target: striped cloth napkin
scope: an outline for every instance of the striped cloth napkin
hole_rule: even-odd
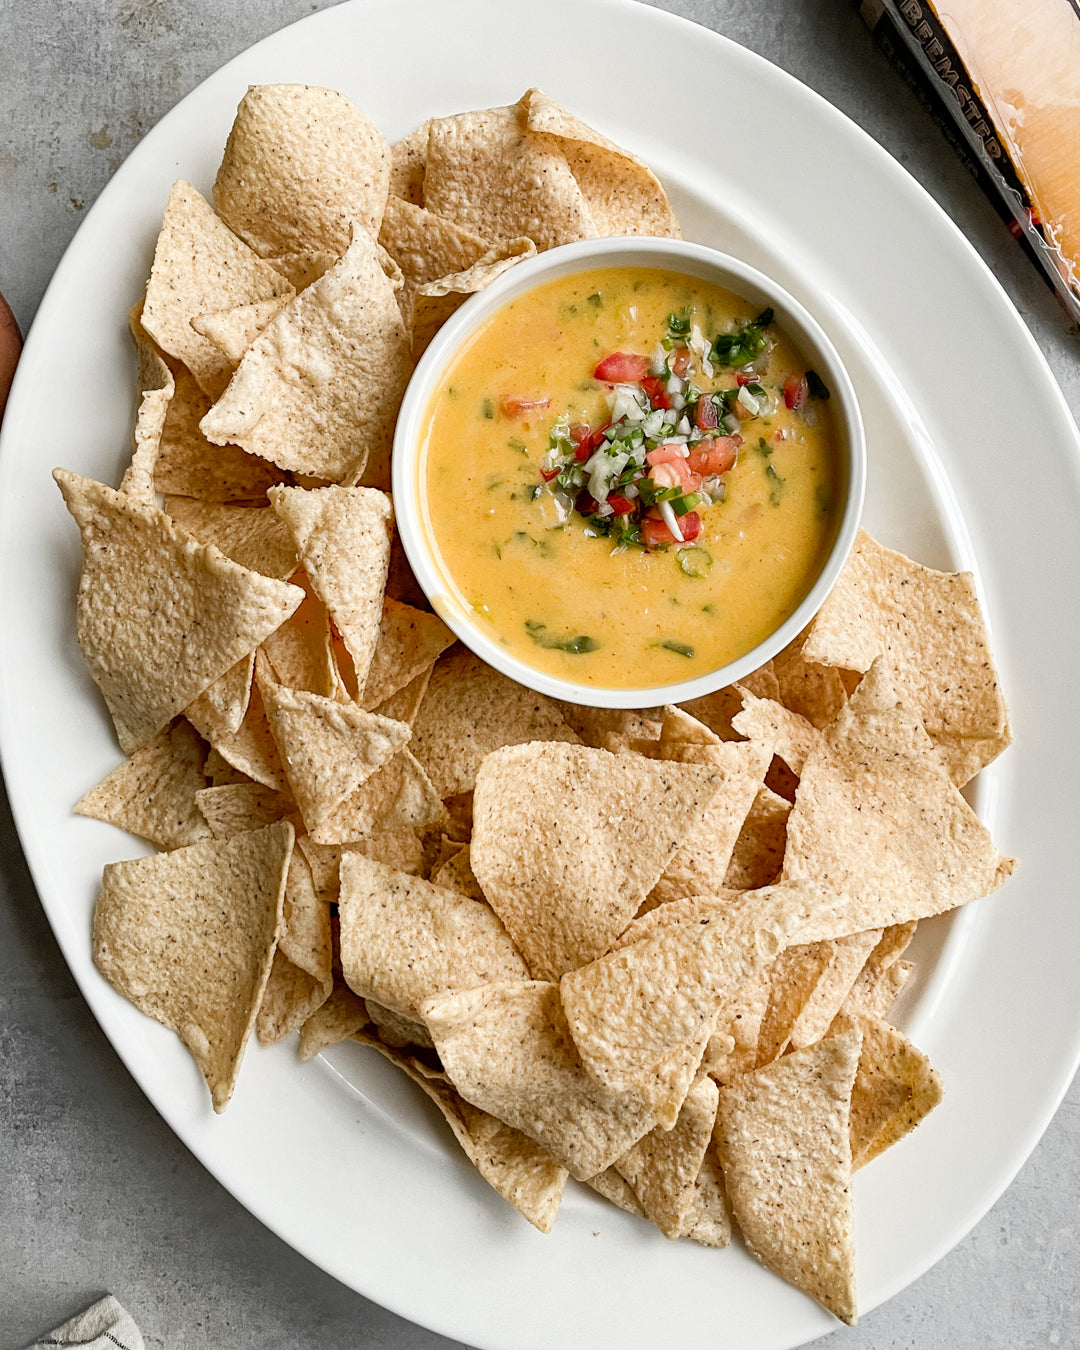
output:
[[[26,1350],[44,1350],[59,1347],[77,1347],[81,1350],[145,1350],[143,1338],[131,1317],[119,1302],[111,1295],[100,1300],[56,1329],[33,1342]]]

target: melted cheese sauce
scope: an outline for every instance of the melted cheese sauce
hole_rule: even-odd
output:
[[[755,318],[756,307],[705,281],[651,269],[611,268],[551,281],[509,303],[482,328],[449,369],[429,411],[421,470],[427,522],[452,588],[515,656],[536,669],[598,688],[660,687],[702,675],[750,651],[796,609],[825,563],[838,518],[838,467],[829,402],[811,399],[804,415],[787,409],[780,391],[787,373],[806,371],[806,361],[784,336],[780,314],[768,330],[776,342],[758,379],[769,395],[764,415],[742,422],[738,463],[726,476],[725,501],[700,508],[703,532],[693,546],[617,551],[609,538],[590,537],[580,516],[555,526],[554,502],[539,473],[552,426],[562,418],[599,427],[608,420],[607,387],[591,378],[598,361],[614,350],[650,354],[667,332],[667,315],[690,308],[707,338]],[[502,398],[550,399],[549,406],[512,418],[501,409]],[[711,391],[734,385],[734,371],[717,369],[713,379],[693,378]]]

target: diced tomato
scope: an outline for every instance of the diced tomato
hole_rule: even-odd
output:
[[[668,526],[660,516],[656,508],[652,508],[640,521],[640,528],[643,541],[648,549],[672,544],[676,541]]]
[[[605,357],[594,370],[594,378],[609,383],[639,383],[649,374],[650,360],[647,356],[618,352],[614,352]]]
[[[736,372],[735,377],[737,386],[742,387],[759,381],[759,376],[752,372]]]
[[[690,453],[687,462],[689,469],[703,476],[724,474],[734,465],[741,437],[730,436],[703,439]]]
[[[667,392],[663,380],[657,376],[646,376],[641,382],[641,386],[648,396],[653,408],[670,409],[672,405],[670,396]]]
[[[551,398],[529,398],[518,396],[504,395],[500,401],[500,409],[505,416],[518,419],[523,418],[532,412],[546,408],[550,406]]]
[[[548,469],[541,467],[540,472],[546,483],[549,482],[558,476],[560,471],[558,468]]]
[[[647,452],[646,461],[651,467],[677,460],[687,458],[683,453],[685,446],[675,443],[664,443]]]
[[[707,395],[703,395],[699,400],[695,409],[695,424],[699,430],[710,430],[717,429],[719,425],[719,415],[715,401]]]
[[[660,515],[658,508],[654,507],[649,510],[639,523],[643,540],[648,549],[673,544],[678,542],[666,523]],[[691,511],[679,519],[679,528],[685,542],[691,542],[700,535],[702,527],[700,515],[695,511]]]
[[[684,346],[674,351],[669,361],[670,367],[673,373],[681,378],[685,376],[691,365],[692,356],[689,348]]]
[[[616,515],[624,515],[631,514],[634,509],[634,503],[629,499],[618,493],[609,493],[607,501]]]
[[[575,425],[570,428],[570,436],[575,444],[574,458],[579,464],[587,461],[604,440],[604,434],[610,422],[594,431],[585,425]]]
[[[783,387],[783,395],[785,406],[790,410],[800,411],[805,405],[809,395],[809,388],[806,376],[793,371],[786,377]]]
[[[595,514],[598,509],[599,502],[584,488],[579,491],[575,500],[575,508],[580,514],[585,515]]]

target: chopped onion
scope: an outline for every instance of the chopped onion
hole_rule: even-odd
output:
[[[684,543],[685,540],[669,500],[662,500],[658,504],[661,515],[665,523],[677,542]]]

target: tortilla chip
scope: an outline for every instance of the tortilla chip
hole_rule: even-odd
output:
[[[185,364],[206,394],[216,398],[228,382],[232,369],[219,348],[192,328],[191,320],[208,312],[293,294],[288,282],[235,236],[191,184],[180,179],[172,188],[157,243],[142,313],[142,326],[163,351]]]
[[[427,145],[430,123],[428,118],[411,133],[391,146],[390,195],[418,206],[424,206],[424,193],[423,189],[426,166]]]
[[[79,800],[73,809],[78,814],[110,823],[166,849],[179,848],[208,836],[210,831],[197,805],[197,793],[207,785],[204,773],[206,746],[190,724],[181,719],[135,750],[134,754]]]
[[[432,667],[427,667],[416,676],[409,683],[374,706],[371,711],[383,716],[408,723],[411,727],[415,722],[430,682]]]
[[[239,567],[212,546],[198,545],[156,508],[140,505],[107,487],[59,468],[53,474],[81,531],[83,559],[77,610],[77,634],[86,662],[110,709],[122,748],[129,753],[164,727],[211,683],[230,668],[291,614],[304,596],[297,588]]]
[[[154,494],[154,473],[169,405],[175,394],[175,377],[159,350],[141,326],[142,302],[129,314],[129,326],[136,346],[140,400],[135,422],[133,456],[120,484],[120,491],[150,505],[156,505]]]
[[[811,878],[848,897],[848,933],[938,914],[998,889],[1015,865],[996,851],[989,834],[954,785],[917,716],[900,703],[880,658],[860,683],[846,708],[823,734],[822,748],[811,754],[804,765],[794,808],[788,820],[788,838],[783,874],[786,879]]]
[[[388,456],[397,410],[412,368],[409,340],[391,284],[380,265],[373,239],[360,229],[340,261],[296,297],[259,335],[245,353],[222,395],[200,422],[201,433],[214,444],[233,443],[282,467],[335,482],[361,473],[366,462]]]
[[[434,1049],[430,1034],[424,1024],[405,1017],[369,998],[364,998],[369,1017],[374,1025],[378,1039],[382,1044],[394,1049],[403,1049],[407,1047]]]
[[[214,837],[227,837],[245,830],[254,829],[286,818],[295,812],[295,804],[287,795],[261,784],[248,781],[204,787],[196,793],[196,805]]]
[[[795,775],[801,775],[802,768],[808,756],[821,745],[821,734],[809,720],[775,700],[757,698],[744,687],[739,690],[744,708],[732,718],[732,728],[741,735],[768,742],[773,746],[775,754],[786,763]]]
[[[828,725],[844,706],[847,694],[840,672],[832,666],[819,664],[806,659],[802,651],[806,635],[805,630],[773,660],[773,669],[777,679],[777,701],[790,710],[801,715],[815,727],[821,729]]]
[[[206,699],[196,699],[185,711],[186,715],[221,758],[250,779],[271,789],[282,790],[287,786],[286,775],[266,717],[261,691],[257,679],[251,686],[248,704],[239,727],[235,732],[230,731],[216,713],[209,711]],[[266,660],[261,651],[256,653],[255,668],[257,673]]]
[[[284,898],[282,929],[270,976],[256,1022],[257,1033],[261,1044],[273,1043],[300,1027],[329,998],[333,987],[330,907],[316,891],[310,867],[302,853],[295,849],[290,859]]]
[[[268,506],[254,507],[197,500],[183,496],[167,496],[164,505],[166,512],[176,524],[203,544],[212,544],[239,565],[279,580],[288,580],[297,569],[298,559],[294,542],[287,527]]]
[[[794,1052],[721,1088],[715,1140],[734,1217],[752,1254],[774,1272],[815,1298],[842,1320],[853,1325],[857,1316],[855,1285],[849,1118],[852,1088],[858,1066],[861,1036],[855,1031]]]
[[[777,886],[766,891],[739,893],[717,902],[703,897],[673,904],[686,906],[687,916],[666,923],[663,905],[639,923],[645,935],[563,976],[560,986],[564,1010],[573,1039],[589,1072],[611,1092],[630,1092],[659,1109],[662,1104],[652,1080],[656,1066],[715,1022],[726,1006],[735,1002],[740,988],[787,947],[808,913],[820,905],[820,888],[809,886]]]
[[[445,274],[438,278],[418,284],[412,292],[411,326],[412,359],[418,360],[438,330],[468,297],[483,290],[517,262],[536,254],[536,246],[531,239],[522,236],[494,245],[481,255],[474,264],[462,271]]]
[[[260,648],[267,658],[279,683],[297,690],[304,690],[326,697],[335,697],[339,688],[332,650],[330,618],[326,606],[314,592],[305,572],[301,571],[294,574],[292,582],[305,591],[305,598],[287,621],[264,640]]]
[[[378,130],[345,96],[333,90],[296,84],[252,85],[240,102],[213,188],[214,202],[224,221],[263,257],[304,250],[324,250],[340,255],[347,248],[353,223],[361,224],[371,236],[377,233],[389,190],[390,148]]]
[[[680,1235],[706,1246],[719,1249],[731,1244],[732,1229],[722,1170],[711,1147],[706,1152]]]
[[[630,710],[593,708],[559,701],[557,705],[567,725],[584,744],[615,753],[631,748],[639,742],[659,740],[663,720],[663,709]]]
[[[601,954],[630,921],[684,839],[697,827],[722,780],[717,772],[694,765],[668,764],[556,742],[504,747],[487,755],[476,778],[471,866],[485,894],[521,950],[534,976],[556,978]]]
[[[437,661],[415,724],[411,748],[443,799],[471,790],[484,757],[500,747],[542,740],[576,742],[575,734],[564,722],[557,703],[502,675],[463,647],[455,647]]]
[[[266,259],[294,288],[298,293],[317,280],[336,263],[339,255],[325,250],[302,250],[271,256]]]
[[[853,1171],[860,1168],[912,1131],[943,1098],[941,1078],[923,1054],[896,1029],[878,1017],[859,1015],[851,1023],[862,1033],[862,1048],[851,1101],[851,1146]]]
[[[346,844],[405,829],[422,830],[444,819],[443,805],[428,778],[408,748],[404,748],[378,770],[310,833],[314,842],[328,844]]]
[[[308,1061],[323,1051],[353,1036],[370,1023],[364,1002],[343,983],[336,982],[329,997],[301,1026],[299,1056],[301,1060]]]
[[[420,1018],[420,1005],[429,997],[503,980],[527,980],[526,966],[500,921],[487,905],[351,852],[341,858],[339,909],[342,972],[347,983],[355,992],[415,1021]]]
[[[604,1170],[652,1127],[652,1118],[637,1102],[610,1094],[587,1073],[577,1054],[561,1010],[558,986],[548,983],[507,981],[428,999],[421,1010],[440,1057],[457,1091],[469,1102],[536,1140],[577,1179],[585,1180]]]
[[[744,707],[744,691],[749,691],[754,697],[779,700],[779,686],[771,660],[749,674],[737,685],[726,686],[713,693],[680,705],[684,710],[706,725],[723,740],[741,739],[740,733],[732,727],[731,719]]]
[[[737,838],[723,882],[725,889],[753,890],[774,884],[779,879],[786,845],[786,825],[792,804],[763,784],[757,792]]]
[[[771,997],[759,1034],[757,1065],[761,1066],[780,1056],[789,1048],[797,1049],[814,1043],[826,1034],[845,1001],[867,958],[882,936],[882,930],[877,929],[836,939],[794,946],[782,953],[773,964]]]
[[[253,651],[239,661],[210,685],[185,709],[185,713],[205,738],[210,742],[235,735],[242,725],[250,703],[256,653]]]
[[[721,781],[700,822],[683,841],[648,897],[655,903],[663,903],[680,897],[711,893],[723,887],[734,847],[748,813],[762,785],[765,772],[772,758],[771,747],[752,742],[724,743],[715,738],[715,746],[697,748],[706,751],[696,762],[714,767]],[[679,762],[669,746],[661,751],[662,758]],[[683,745],[681,762],[689,762],[689,750]],[[691,721],[687,714],[679,712],[679,716]]]
[[[431,879],[434,884],[455,890],[476,900],[486,901],[483,891],[472,870],[469,853],[469,845],[457,846],[456,852],[431,873]]]
[[[638,159],[560,107],[538,89],[531,89],[523,98],[528,129],[536,134],[555,137],[584,196],[597,231],[601,235],[648,235],[681,238],[681,229],[662,186],[650,169]]]
[[[343,801],[350,796],[406,744],[410,736],[409,726],[365,712],[360,708],[302,690],[287,689],[264,674],[258,679],[266,714],[292,792],[309,832],[317,829]]]
[[[473,1106],[461,1097],[445,1074],[433,1073],[417,1058],[371,1042],[383,1055],[400,1068],[423,1090],[441,1112],[466,1155],[490,1186],[541,1232],[550,1232],[559,1207],[568,1173],[543,1148],[525,1135]]]
[[[210,312],[191,318],[190,323],[195,332],[206,338],[215,345],[226,359],[230,368],[234,370],[248,348],[271,321],[283,311],[292,296],[289,294]]]
[[[881,545],[863,530],[842,575],[811,626],[802,651],[804,659],[863,673],[881,656],[885,656],[901,699],[913,710],[944,757],[954,781],[959,787],[1003,750],[1011,740],[1007,711],[990,652],[988,635],[971,573],[940,573]]]
[[[751,1071],[757,1066],[760,1031],[768,1008],[773,986],[773,964],[763,967],[757,974],[742,984],[735,999],[724,1009],[717,1020],[716,1029],[706,1048],[702,1063],[702,1071],[708,1073],[721,1085],[739,1074]]]
[[[456,641],[454,633],[435,614],[406,605],[389,598],[384,598],[378,641],[367,673],[362,702],[365,708],[372,709],[409,684],[413,679],[432,667],[440,655]]]
[[[703,1077],[687,1094],[675,1124],[671,1130],[655,1129],[631,1147],[615,1164],[616,1170],[630,1183],[646,1215],[669,1238],[679,1237],[683,1229],[696,1194],[697,1184],[706,1152],[712,1140],[718,1101],[718,1089],[711,1079]]]
[[[482,237],[499,242],[523,235],[533,240],[540,251],[579,239],[595,237],[599,233],[585,199],[557,142],[527,131],[523,108],[520,104],[432,119],[429,126],[424,183],[425,207]]]
[[[267,488],[286,478],[285,471],[235,445],[214,446],[199,431],[199,423],[213,405],[184,367],[178,367],[175,373],[175,390],[167,408],[153,471],[155,490],[168,498],[183,496],[207,501],[238,502],[253,505],[265,505]]]
[[[115,988],[141,1010],[177,1032],[206,1076],[215,1111],[223,1110],[233,1092],[242,1056],[268,979],[281,921],[285,882],[294,836],[291,824],[279,823],[229,839],[205,841],[178,850],[106,866],[93,920],[93,957],[96,967]]]
[[[313,591],[325,604],[352,658],[358,681],[365,681],[378,641],[389,558],[392,510],[389,498],[377,489],[330,486],[314,490],[275,488],[269,494],[274,509],[290,527]]]
[[[478,261],[490,247],[490,241],[406,200],[390,196],[379,232],[379,241],[402,270],[403,287],[399,300],[406,323],[411,324],[413,298],[418,286],[466,270]]]

